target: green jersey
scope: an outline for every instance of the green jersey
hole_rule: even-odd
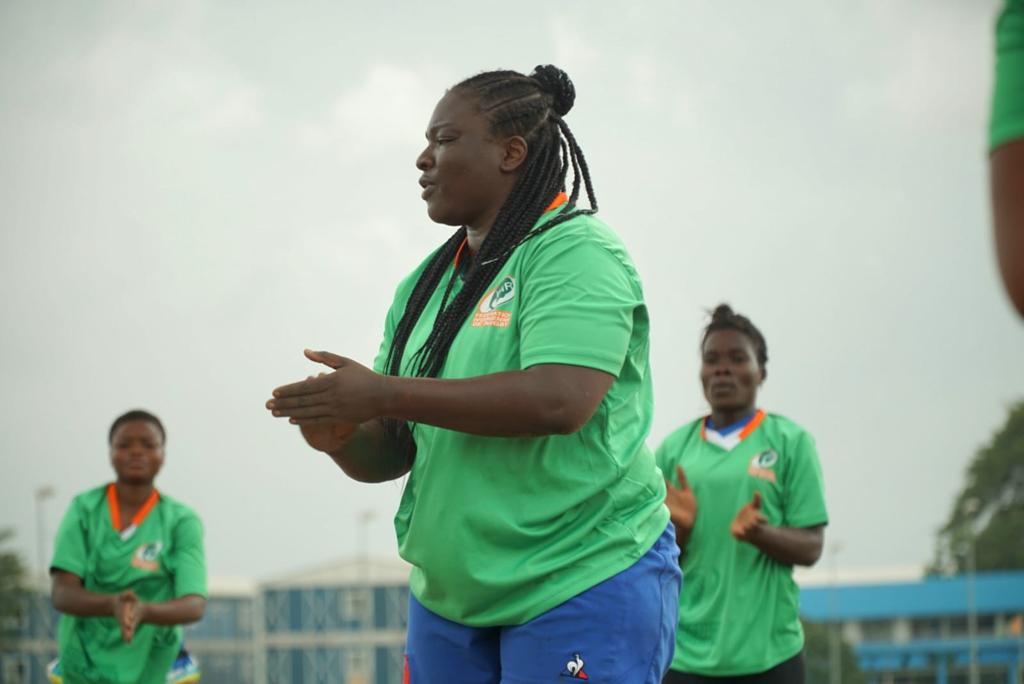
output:
[[[1008,142],[1024,137],[1024,0],[1007,0],[997,22],[995,39],[996,47],[995,82],[993,93],[989,131],[989,148],[993,149]]]
[[[598,369],[616,378],[590,421],[575,434],[525,438],[482,437],[421,424],[412,426],[418,452],[395,518],[400,554],[412,565],[410,590],[425,607],[444,618],[469,626],[520,625],[634,564],[653,544],[668,524],[664,483],[645,442],[652,417],[652,393],[648,357],[648,316],[638,275],[623,245],[607,226],[592,216],[578,216],[523,243],[515,250],[461,326],[439,378],[464,378],[527,368],[539,364],[566,364]],[[441,281],[409,337],[401,373],[410,374],[410,361],[427,338],[449,281],[457,293],[462,281],[453,263]],[[401,283],[386,322],[385,335],[375,366],[382,373],[393,335],[412,290],[428,259]]]
[[[730,451],[704,438],[705,419],[694,421],[673,432],[655,452],[660,469],[678,486],[675,465],[681,465],[698,504],[696,521],[681,561],[684,575],[676,646],[672,669],[709,676],[737,676],[763,672],[795,655],[804,647],[798,609],[799,591],[792,577],[792,566],[775,561],[754,546],[731,537],[730,525],[741,508],[759,491],[762,498],[762,512],[771,526],[808,527],[827,523],[821,471],[813,439],[806,431],[784,417],[759,412],[753,420],[761,422]]]
[[[158,501],[130,535],[114,529],[105,485],[78,495],[72,502],[58,530],[51,567],[71,573],[81,578],[85,589],[102,594],[113,594],[131,588],[144,603],[165,601],[191,594],[207,596],[201,521],[191,509],[161,493]],[[147,624],[139,625],[131,644],[122,640],[118,623],[113,617],[80,617],[61,615],[58,637],[60,658],[66,684],[163,684],[181,645],[182,628]]]

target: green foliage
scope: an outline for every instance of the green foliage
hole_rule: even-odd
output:
[[[1024,400],[1012,407],[1005,425],[994,436],[991,443],[977,453],[968,468],[966,483],[954,502],[949,519],[938,534],[935,557],[927,572],[933,574],[965,572],[967,542],[973,532],[977,571],[1024,569]]]
[[[803,621],[805,637],[806,684],[829,684],[831,671],[830,648],[833,627],[825,623]],[[859,667],[855,654],[848,643],[841,640],[839,646],[841,684],[866,684],[866,679]]]
[[[0,645],[12,637],[17,611],[23,608],[25,572],[24,564],[16,552],[4,548],[14,535],[13,531],[8,529],[0,529]]]

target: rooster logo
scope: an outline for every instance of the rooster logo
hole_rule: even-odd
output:
[[[560,676],[585,680],[590,679],[584,669],[584,662],[579,653],[575,653],[572,660],[567,662],[565,668]]]

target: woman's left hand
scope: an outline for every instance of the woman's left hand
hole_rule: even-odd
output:
[[[761,526],[768,521],[761,511],[762,500],[760,492],[755,491],[752,500],[741,508],[737,514],[731,526],[731,535],[738,540],[752,543]]]
[[[279,387],[273,391],[273,398],[265,404],[275,417],[288,417],[291,424],[310,425],[336,423],[360,423],[381,416],[387,393],[386,376],[379,374],[352,360],[329,352],[304,350],[308,359],[332,368],[334,372],[323,374],[317,377]]]

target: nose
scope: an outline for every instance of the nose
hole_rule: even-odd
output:
[[[429,144],[418,156],[416,160],[416,167],[421,171],[426,171],[433,167],[434,163],[431,148]]]

